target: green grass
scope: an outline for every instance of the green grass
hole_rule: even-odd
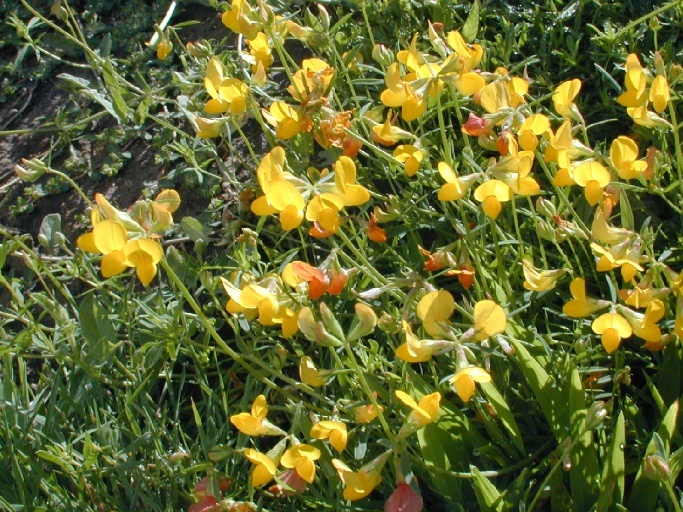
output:
[[[677,42],[683,18],[681,2],[523,2],[515,8],[498,2],[443,2],[270,2],[274,13],[311,30],[308,41],[282,36],[275,19],[253,5],[239,37],[211,17],[231,9],[228,3],[147,6],[131,0],[118,10],[107,2],[62,3],[61,19],[40,3],[12,2],[0,8],[8,22],[0,28],[1,68],[8,72],[0,98],[7,106],[28,74],[45,87],[57,78],[70,94],[53,119],[22,119],[0,131],[2,137],[36,136],[42,153],[23,155],[17,188],[0,201],[15,229],[0,225],[0,510],[185,510],[216,497],[218,510],[380,510],[403,480],[422,496],[425,510],[681,510],[682,437],[678,420],[683,355],[680,341],[682,309],[679,287],[683,160],[679,136],[681,72]],[[388,116],[381,98],[387,72],[417,33],[416,50],[433,62],[443,63],[451,30],[482,46],[483,58],[474,67],[487,83],[506,83],[499,66],[530,83],[519,104],[488,116],[494,135],[487,144],[461,132],[470,113],[486,118],[480,95],[462,94],[447,76],[438,95],[427,96],[425,113],[407,122],[395,107],[395,125],[409,134],[399,144],[415,144],[424,155],[413,178],[373,132]],[[558,166],[549,156],[550,134],[539,133],[530,174],[541,189],[533,195],[512,194],[495,220],[473,191],[486,179],[512,180],[492,166],[506,162],[495,142],[503,129],[518,137],[522,120],[543,113],[555,134],[563,121],[553,106],[553,89],[574,77],[582,81],[572,135],[593,153],[574,156],[573,173],[590,156],[602,164],[611,184],[595,206],[582,186],[553,185]],[[245,448],[256,449],[276,460],[299,442],[319,449],[315,480],[305,491],[278,498],[271,485],[282,482],[282,465],[272,483],[253,488]],[[624,67],[628,54],[636,54],[649,76],[666,75],[672,97],[660,115],[668,124],[650,127],[638,125],[616,98],[625,91]],[[332,195],[320,223],[340,222],[327,238],[311,236],[313,208],[295,229],[284,229],[274,212],[298,201],[278,192],[295,184],[307,204],[321,191]],[[641,265],[634,280],[662,299],[662,318],[624,301],[632,287],[616,268],[601,272],[592,242]],[[241,80],[248,91],[243,109],[208,115],[206,77],[213,56],[219,58],[226,77]],[[626,316],[637,330],[642,316],[661,330],[659,351],[643,348],[645,332],[627,337],[609,354],[595,319],[610,311]],[[320,58],[335,70],[330,86],[302,106],[286,89],[305,58]],[[247,19],[268,32],[274,60],[261,84],[239,53],[249,51]],[[650,154],[648,176],[620,179],[609,147],[617,136],[629,136],[638,146],[637,160]],[[280,140],[266,113],[275,101],[283,101],[311,120],[298,135]],[[267,418],[283,435],[261,437],[238,430],[232,418],[249,411],[260,394],[269,406]],[[383,479],[365,498],[346,502],[339,461],[354,471],[376,469]],[[344,161],[341,147],[321,145],[323,124],[347,109],[351,120],[335,136],[363,142],[357,158]],[[608,308],[575,318],[567,314],[571,282],[580,277],[586,280],[586,297],[603,300]],[[439,201],[445,161],[459,177],[476,174],[476,184],[459,200]],[[437,340],[429,360],[410,364],[395,354],[407,339],[405,320],[418,340]],[[310,433],[320,420],[341,421],[348,430],[348,444],[341,453]],[[491,375],[465,401],[450,379],[466,366],[479,366]],[[554,287],[534,292],[525,287],[524,259],[540,270],[561,269]],[[287,174],[268,191],[267,157],[277,145],[284,148]],[[420,415],[396,396],[398,390],[419,400],[439,391],[439,412]],[[604,212],[629,253],[603,238],[593,225],[596,208]],[[145,45],[169,9],[170,19],[157,33],[174,48],[164,61]],[[299,363],[307,355],[328,381],[315,389],[301,381]],[[339,294],[316,297],[313,288],[344,271],[349,280]],[[177,213],[153,198],[169,187],[180,191],[181,205]],[[213,137],[198,137],[196,115],[222,124]],[[366,424],[356,420],[357,406],[382,406],[378,418]],[[121,251],[124,271],[105,279],[106,259]],[[426,304],[438,290],[454,300],[425,315]],[[349,177],[351,161],[357,170],[345,193],[324,170]],[[480,308],[494,303],[506,318],[486,324]],[[387,237],[381,244],[368,237],[374,214]],[[91,226],[90,209],[97,207],[111,232]],[[295,334],[283,333],[284,311],[297,317]],[[273,207],[265,216],[252,202],[265,195]],[[96,192],[134,219],[110,212]],[[91,232],[101,258],[78,236]],[[131,239],[149,244],[131,256]],[[442,266],[424,267],[428,250]],[[433,76],[411,85],[437,88]],[[137,13],[132,23],[119,22],[128,11]],[[471,288],[462,268],[475,270]],[[325,70],[308,87],[325,82]],[[206,476],[207,491],[194,488]],[[142,272],[154,268],[147,286]]]

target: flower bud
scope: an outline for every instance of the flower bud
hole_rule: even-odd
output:
[[[605,407],[605,403],[602,401],[595,401],[588,410],[585,422],[587,430],[592,430],[598,427],[602,422],[607,415],[607,411]]]
[[[325,302],[320,302],[319,307],[320,311],[322,320],[325,327],[333,336],[340,339],[344,339],[344,333],[341,326],[336,318],[334,314]]]
[[[372,308],[362,303],[358,302],[355,306],[356,315],[353,322],[351,329],[346,339],[348,343],[355,341],[373,332],[377,324],[377,316]]]
[[[552,242],[557,242],[556,231],[552,228],[548,222],[543,219],[539,219],[537,227],[537,232],[540,237],[545,240]]]
[[[380,44],[375,44],[372,50],[372,56],[375,61],[381,65],[387,67],[393,63],[395,58],[393,52],[385,46]]]
[[[669,465],[658,453],[653,455],[649,455],[645,458],[645,462],[643,470],[643,473],[648,479],[658,481],[668,481],[671,477],[671,470]]]
[[[166,60],[171,53],[173,49],[173,45],[171,41],[165,38],[157,47],[156,53],[158,60]]]
[[[541,197],[536,200],[536,211],[546,216],[551,217],[555,216],[557,213],[556,209],[553,203]]]
[[[33,182],[40,178],[49,168],[46,164],[43,163],[40,159],[36,158],[29,160],[21,158],[22,163],[25,167],[15,165],[14,171],[22,181],[29,182]]]

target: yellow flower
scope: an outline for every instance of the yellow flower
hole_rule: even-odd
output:
[[[427,102],[423,94],[418,94],[411,86],[408,82],[404,82],[400,75],[398,63],[394,62],[388,67],[385,79],[385,83],[387,87],[380,95],[380,101],[386,106],[393,108],[401,107],[401,116],[404,120],[409,122],[414,120],[421,116],[427,110]]]
[[[260,25],[251,20],[250,17],[252,10],[249,4],[246,0],[232,0],[231,9],[223,13],[222,17],[222,21],[225,26],[237,34],[243,34],[246,39],[254,39],[260,29]]]
[[[112,220],[103,220],[94,226],[92,233],[92,241],[97,251],[104,255],[101,264],[102,275],[107,278],[115,276],[123,272],[127,267],[125,263],[126,258],[123,250],[127,242],[128,234],[126,229],[120,222]],[[86,246],[90,240],[88,237],[88,242],[82,241],[78,244]]]
[[[635,235],[634,233],[626,229],[613,227],[608,224],[604,214],[602,208],[596,208],[596,210],[593,222],[591,226],[591,233],[596,239],[604,244],[615,245],[623,242],[630,237]]]
[[[612,166],[616,169],[620,178],[628,180],[636,178],[644,172],[648,166],[646,160],[637,160],[639,149],[636,143],[631,138],[624,136],[620,136],[613,141],[610,150],[610,158]]]
[[[469,401],[475,390],[475,382],[482,383],[490,382],[491,378],[490,374],[481,368],[473,366],[460,370],[450,381],[459,397],[465,402]]]
[[[592,207],[599,202],[603,194],[605,188],[611,181],[611,176],[608,170],[600,163],[593,161],[585,161],[575,168],[572,174],[573,178],[577,185],[585,188],[585,198]]]
[[[608,353],[611,353],[618,348],[623,338],[627,338],[631,336],[633,332],[631,326],[624,317],[617,313],[612,312],[603,314],[594,320],[591,327],[594,333],[601,335],[601,341],[603,346]]]
[[[275,127],[277,137],[282,140],[287,140],[293,137],[302,131],[302,118],[298,109],[287,104],[281,101],[276,101],[271,104],[268,111],[263,110],[263,115],[267,122]]]
[[[570,291],[573,299],[565,304],[563,308],[563,313],[574,318],[581,318],[589,316],[594,312],[611,304],[607,301],[587,298],[585,290],[585,282],[583,278],[575,278],[570,285]]]
[[[578,94],[581,88],[581,81],[577,79],[572,79],[574,80],[564,82],[558,86],[556,88],[553,95],[553,103],[556,112],[564,118],[580,118],[578,111],[573,101]]]
[[[284,435],[283,431],[266,420],[266,416],[268,412],[265,395],[260,395],[254,400],[250,413],[239,413],[230,417],[230,421],[241,433],[251,436],[276,435]]]
[[[410,177],[414,176],[417,172],[424,157],[423,153],[413,145],[405,144],[404,145],[400,145],[395,148],[393,155],[396,160],[405,164],[405,168],[406,174]]]
[[[330,372],[317,370],[311,358],[307,356],[301,358],[299,365],[299,374],[302,382],[314,388],[323,386],[328,380],[327,376]]]
[[[289,173],[284,171],[285,157],[285,151],[280,145],[269,152],[262,160],[257,170],[257,177],[260,185],[265,195],[252,202],[251,211],[257,215],[268,215],[279,213],[281,226],[285,230],[295,229],[303,221],[305,201],[301,193],[294,184],[295,178]]]
[[[373,124],[372,129],[373,140],[385,146],[391,146],[397,143],[399,140],[414,137],[412,134],[395,126],[392,122],[392,111],[390,110],[387,114],[385,122],[382,124]]]
[[[628,308],[623,308],[622,312],[624,316],[628,321],[632,328],[634,334],[649,343],[656,343],[660,341],[662,337],[661,329],[656,325],[663,317],[666,311],[666,307],[662,301],[655,299],[649,303],[644,314],[635,312]]]
[[[296,71],[292,77],[292,84],[287,89],[291,96],[298,101],[304,106],[312,106],[320,103],[325,104],[327,101],[326,97],[334,77],[334,69],[321,59],[315,58],[306,59],[302,62],[301,69]]]
[[[271,48],[267,37],[263,32],[259,32],[254,39],[247,39],[247,43],[250,49],[250,55],[244,55],[244,59],[252,65],[252,71],[256,71],[260,64],[264,71],[274,62]]]
[[[591,248],[593,252],[600,256],[596,267],[598,271],[603,272],[611,270],[615,268],[620,268],[622,277],[625,282],[630,282],[638,271],[642,271],[645,269],[637,262],[638,256],[629,252],[626,246],[613,246],[609,250],[605,249],[598,244],[592,243]]]
[[[321,454],[320,450],[308,444],[301,444],[291,447],[285,451],[280,460],[280,464],[286,468],[295,469],[298,475],[308,483],[312,483],[315,477],[316,468],[314,462],[320,458]]]
[[[670,98],[670,92],[668,82],[664,75],[659,75],[653,80],[649,94],[649,99],[657,113],[661,113],[665,110]]]
[[[364,498],[370,494],[382,481],[381,472],[381,468],[368,468],[364,466],[357,472],[352,471],[345,463],[337,459],[333,459],[332,463],[337,470],[341,479],[345,486],[343,496],[345,500],[354,501]]]
[[[396,389],[395,394],[400,401],[409,406],[412,410],[405,423],[413,425],[414,430],[421,428],[435,420],[439,411],[439,406],[441,398],[441,394],[437,392],[424,396],[418,403],[406,393]]]
[[[404,319],[401,324],[405,333],[406,342],[396,349],[396,356],[405,361],[411,363],[416,363],[429,361],[434,353],[448,345],[449,342],[432,340],[420,340],[414,335],[410,326]]]
[[[625,80],[626,92],[621,95],[617,98],[617,102],[623,106],[627,107],[627,111],[641,107],[645,107],[648,99],[646,92],[647,84],[647,79],[644,68],[643,69],[636,54],[629,54],[626,61],[626,71]]]
[[[221,281],[226,292],[231,297],[225,309],[233,315],[242,314],[249,320],[257,317],[260,324],[266,326],[281,325],[283,336],[287,339],[298,331],[298,314],[288,307],[290,300],[284,291],[280,290],[280,283],[276,278],[268,277],[259,282],[250,282],[242,285],[241,289],[221,276]]]
[[[158,60],[166,60],[171,53],[173,49],[173,45],[171,41],[167,39],[162,40],[157,47],[156,53]]]
[[[212,57],[208,64],[204,82],[206,90],[212,99],[205,105],[204,109],[207,113],[214,114],[219,114],[229,112],[234,115],[242,113],[246,110],[246,101],[248,93],[248,87],[242,82],[235,78],[225,78],[223,64],[217,57]]]
[[[266,455],[254,449],[249,448],[245,448],[243,453],[247,459],[255,465],[251,472],[251,484],[254,488],[268,483],[274,476],[277,470],[275,462]]]
[[[476,188],[474,194],[475,199],[482,203],[482,207],[487,216],[492,219],[496,219],[502,209],[501,203],[512,200],[512,190],[507,184],[499,180],[493,179],[485,182]]]
[[[211,119],[193,115],[194,126],[198,137],[202,139],[214,138],[219,136],[221,132],[221,128],[225,121],[224,119]]]
[[[447,290],[441,290],[428,293],[420,300],[416,308],[418,317],[423,323],[425,329],[431,336],[440,336],[445,334],[446,330],[449,326],[448,321],[455,308],[455,303],[452,295]]]
[[[551,270],[540,270],[534,267],[531,259],[525,257],[523,260],[523,271],[525,278],[523,285],[525,289],[538,292],[550,290],[555,287],[559,278],[565,273],[565,269]]]
[[[524,151],[535,151],[538,144],[538,136],[539,136],[547,132],[550,128],[550,123],[547,117],[542,114],[533,114],[524,120],[517,133],[519,144]]]
[[[483,300],[476,303],[474,307],[474,340],[478,341],[482,341],[494,335],[501,334],[504,330],[507,322],[505,313],[501,306],[490,300]]]
[[[466,71],[472,70],[478,66],[483,56],[483,49],[481,45],[477,44],[470,45],[466,43],[464,39],[460,33],[456,31],[452,31],[447,34],[446,39],[448,45],[455,53],[463,69]]]
[[[379,405],[379,410],[372,404],[367,404],[365,405],[359,406],[354,409],[354,418],[357,423],[366,424],[371,423],[379,414],[379,412],[385,409]]]
[[[161,246],[157,241],[146,238],[139,238],[128,241],[123,249],[124,258],[124,264],[129,267],[136,268],[136,274],[142,283],[147,287],[157,273],[157,265],[163,257],[163,250]]]
[[[339,452],[341,452],[346,448],[348,436],[347,431],[347,427],[343,422],[327,420],[316,423],[311,429],[310,436],[315,439],[329,439],[330,444]]]
[[[438,199],[441,201],[451,201],[461,199],[467,192],[477,178],[478,178],[478,174],[474,174],[461,177],[458,177],[450,165],[445,162],[440,162],[438,165],[438,171],[441,176],[446,182],[440,189],[438,195]]]

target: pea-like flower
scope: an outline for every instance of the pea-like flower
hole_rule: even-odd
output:
[[[458,371],[450,380],[450,381],[459,397],[465,402],[469,401],[474,393],[476,387],[475,383],[482,383],[491,382],[491,375],[483,369],[475,366],[471,366]]]
[[[280,464],[286,468],[295,469],[298,475],[309,484],[312,483],[315,477],[316,469],[314,461],[318,460],[321,455],[320,450],[308,444],[298,444],[287,449],[283,454],[280,460]]]
[[[388,452],[362,467],[359,471],[355,472],[341,460],[333,459],[332,463],[339,475],[344,485],[343,496],[345,500],[354,501],[364,498],[370,494],[382,481],[381,471],[390,452]]]
[[[573,298],[563,306],[563,313],[573,318],[581,318],[589,316],[594,312],[604,308],[612,304],[608,301],[588,298],[585,289],[585,280],[582,278],[575,278],[570,285],[570,291]]]
[[[610,312],[602,315],[594,320],[591,327],[594,333],[601,335],[601,341],[603,346],[608,353],[614,352],[619,346],[622,339],[630,337],[633,333],[632,327],[626,319],[618,313]]]
[[[208,63],[204,82],[206,90],[211,98],[204,108],[205,112],[212,114],[219,114],[229,112],[233,115],[242,114],[246,109],[246,101],[249,91],[247,86],[237,78],[226,78],[224,68],[222,62],[216,57],[212,57]]]
[[[425,329],[431,336],[440,336],[445,334],[448,327],[448,321],[455,308],[455,302],[452,295],[446,289],[427,293],[419,302],[416,309],[417,315],[423,323]]]
[[[502,202],[506,202],[511,200],[513,195],[512,190],[504,181],[493,179],[485,182],[477,187],[474,193],[475,199],[482,203],[483,210],[490,219],[495,220],[502,210]]]
[[[241,432],[250,436],[277,435],[284,435],[283,431],[266,420],[266,416],[268,412],[265,395],[259,395],[253,402],[250,413],[245,412],[230,416],[230,422]]]
[[[339,421],[325,420],[317,423],[313,426],[310,432],[310,437],[323,440],[328,438],[330,443],[338,452],[342,452],[346,448],[348,437],[347,428],[345,424]]]
[[[243,453],[248,460],[254,464],[254,466],[251,471],[251,485],[254,487],[258,487],[267,483],[274,478],[277,468],[276,463],[266,455],[254,449],[249,448],[245,448]]]
[[[405,172],[410,177],[414,176],[418,170],[424,157],[423,152],[413,145],[405,144],[396,147],[393,153],[393,155],[396,160],[405,164]]]
[[[504,332],[507,322],[505,312],[501,306],[490,300],[483,300],[476,303],[474,307],[474,331],[473,338],[477,341],[482,341],[490,337]]]
[[[556,87],[552,98],[554,106],[556,112],[564,118],[569,118],[580,119],[579,113],[574,102],[575,97],[577,96],[581,88],[582,82],[578,79],[574,79],[572,80],[563,82],[563,83]]]
[[[572,176],[577,185],[585,188],[585,195],[586,199],[591,206],[596,205],[600,200],[603,194],[605,188],[611,181],[611,176],[608,170],[600,163],[593,161],[585,161],[576,167],[573,171]]]

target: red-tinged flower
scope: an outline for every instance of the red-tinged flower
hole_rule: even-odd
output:
[[[478,137],[482,135],[490,134],[491,129],[483,118],[479,117],[472,113],[470,113],[468,119],[462,127],[462,132],[468,135]]]
[[[460,284],[467,290],[471,287],[474,282],[475,271],[474,267],[470,264],[465,264],[460,266],[458,270],[452,272],[457,272],[457,278]]]
[[[421,512],[423,509],[423,500],[419,494],[417,494],[409,484],[403,482],[398,484],[396,489],[385,503],[384,510],[386,512]]]
[[[301,282],[307,282],[309,297],[313,300],[317,300],[326,292],[332,295],[339,295],[343,290],[348,280],[348,276],[345,272],[334,269],[324,271],[309,264],[302,261],[294,261],[287,266],[283,272],[283,278],[287,284],[294,287]]]
[[[290,469],[278,475],[278,480],[282,483],[275,484],[267,489],[279,498],[288,497],[297,493],[301,494],[307,489],[308,482],[299,475],[296,469]]]
[[[219,510],[219,504],[215,497],[211,496],[205,496],[202,500],[197,503],[193,504],[188,508],[188,512],[213,512]]]
[[[378,226],[378,219],[372,212],[368,223],[367,230],[367,234],[369,239],[377,243],[386,243],[388,238],[384,229]]]

